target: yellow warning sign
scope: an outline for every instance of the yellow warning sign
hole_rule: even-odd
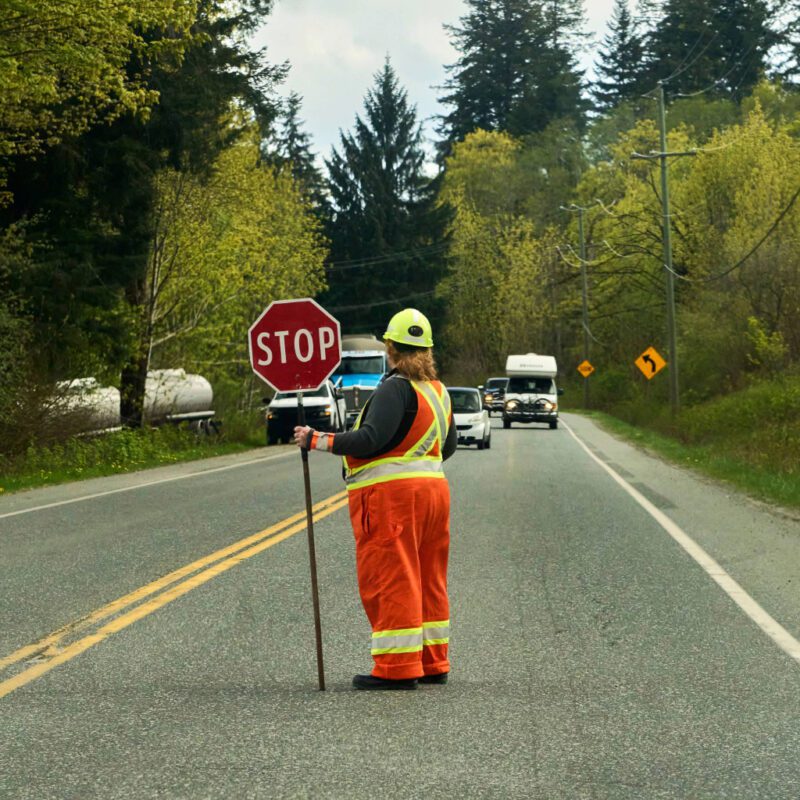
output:
[[[593,366],[588,360],[584,360],[577,368],[579,372],[584,378],[588,378],[595,370]]]
[[[646,351],[639,356],[635,363],[648,380],[653,378],[657,374],[666,366],[666,362],[657,351],[653,347],[649,347]]]

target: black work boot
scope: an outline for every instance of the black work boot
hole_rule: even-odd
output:
[[[361,690],[413,690],[417,688],[417,679],[385,679],[371,675],[355,675],[353,679],[353,688]]]
[[[420,683],[428,684],[445,685],[448,681],[448,672],[428,675],[426,675],[418,679]]]

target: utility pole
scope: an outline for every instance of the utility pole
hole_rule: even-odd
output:
[[[562,210],[578,211],[579,248],[582,282],[582,316],[583,338],[583,359],[588,362],[590,353],[590,331],[588,321],[588,282],[586,266],[587,264],[584,225],[584,215],[588,208],[572,204],[568,208],[562,206]],[[589,409],[589,377],[583,377],[583,409]]]
[[[671,236],[671,217],[667,158],[683,156],[695,156],[697,151],[667,152],[665,96],[663,82],[659,81],[657,91],[659,134],[660,132],[660,152],[653,152],[647,155],[633,153],[633,159],[660,159],[662,200],[662,216],[663,262],[666,274],[666,291],[669,351],[670,357],[669,366],[670,406],[673,417],[678,413],[680,406],[676,319],[675,294]]]

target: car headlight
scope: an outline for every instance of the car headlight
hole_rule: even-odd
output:
[[[505,406],[507,410],[511,411],[515,410],[518,406],[519,404],[517,400],[512,399],[506,402]]]
[[[472,417],[468,420],[469,424],[474,425],[479,423],[483,420],[483,416],[479,414]]]
[[[555,404],[549,401],[544,401],[542,404],[542,408],[546,411],[550,411],[554,410],[555,406]]]

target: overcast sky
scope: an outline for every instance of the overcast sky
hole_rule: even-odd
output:
[[[464,0],[278,0],[266,24],[256,37],[256,45],[266,45],[270,62],[290,61],[291,70],[282,92],[296,91],[303,96],[302,116],[316,152],[325,157],[329,156],[331,146],[339,141],[338,130],[351,130],[356,114],[362,112],[364,96],[373,83],[373,77],[388,56],[422,121],[442,112],[436,99],[445,77],[444,65],[453,63],[457,57],[443,28],[443,24],[456,24],[465,11]],[[597,42],[603,37],[614,0],[585,0],[589,30]],[[584,66],[589,67],[594,56],[590,50],[584,59]],[[433,138],[433,122],[426,123],[426,133]]]

